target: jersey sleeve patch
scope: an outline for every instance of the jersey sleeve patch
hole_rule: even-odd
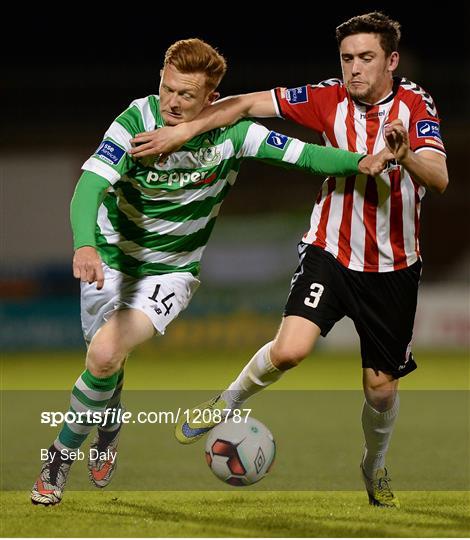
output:
[[[270,131],[267,137],[266,142],[267,145],[283,150],[285,147],[289,139],[290,138],[285,135],[281,134],[274,131]]]
[[[116,166],[121,160],[125,154],[125,150],[120,147],[112,141],[108,140],[104,140],[100,145],[95,153],[95,155],[105,162],[111,165]]]
[[[308,102],[308,97],[307,86],[301,86],[303,87],[290,88],[285,91],[285,98],[289,104],[294,105]]]
[[[421,120],[416,123],[416,134],[418,138],[426,138],[433,137],[442,142],[442,136],[441,138],[439,123],[435,121],[429,120]]]

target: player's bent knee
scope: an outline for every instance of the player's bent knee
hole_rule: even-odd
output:
[[[395,400],[395,396],[387,396],[389,397],[381,396],[367,396],[367,401],[372,408],[378,412],[384,412],[392,408]]]
[[[370,405],[372,407],[379,412],[383,412],[393,407],[397,392],[397,386],[389,383],[390,384],[370,385],[365,385],[364,388],[366,400]]]
[[[288,347],[274,343],[271,348],[270,353],[272,363],[279,369],[284,371],[295,367],[308,355],[309,351],[304,349],[301,347]]]
[[[100,343],[94,344],[92,342],[87,354],[86,365],[87,369],[96,377],[106,377],[110,376],[119,370],[125,354],[111,344],[106,344]]]

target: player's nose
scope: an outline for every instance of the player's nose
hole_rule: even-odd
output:
[[[353,75],[357,75],[360,74],[360,64],[358,60],[354,60],[352,64],[352,73]]]
[[[175,92],[171,97],[169,102],[169,106],[173,109],[178,108],[180,103],[180,101],[179,97]]]

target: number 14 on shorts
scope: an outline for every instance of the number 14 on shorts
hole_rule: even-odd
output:
[[[171,292],[171,293],[164,297],[165,298],[160,299],[160,303],[164,306],[165,310],[164,315],[166,316],[170,313],[171,307],[172,309],[174,303],[168,304],[169,299],[175,296],[175,292]],[[157,305],[154,309],[159,316],[162,312],[162,308],[158,307],[159,300],[157,298],[159,293],[161,285],[157,283],[155,290],[153,294],[149,299],[154,301]]]
[[[324,285],[317,283],[312,283],[310,286],[310,292],[308,296],[304,300],[304,304],[310,307],[315,308],[318,306],[319,302],[324,290]]]

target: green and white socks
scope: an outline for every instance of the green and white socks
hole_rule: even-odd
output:
[[[75,415],[75,421],[66,421],[63,426],[57,438],[54,442],[54,446],[59,450],[67,449],[69,450],[78,449],[84,441],[92,429],[96,426],[99,421],[99,415],[104,412],[115,392],[118,379],[118,372],[106,378],[99,378],[94,376],[89,370],[85,370],[76,381],[72,391],[69,411]],[[78,421],[77,413],[83,413],[82,418]]]
[[[124,368],[121,368],[117,373],[117,377],[116,386],[113,394],[107,404],[106,409],[114,413],[109,415],[104,423],[98,427],[99,431],[110,435],[109,439],[113,437],[115,432],[121,427],[121,422],[117,421],[118,415],[117,417],[118,411],[122,411],[121,396],[124,380]]]

